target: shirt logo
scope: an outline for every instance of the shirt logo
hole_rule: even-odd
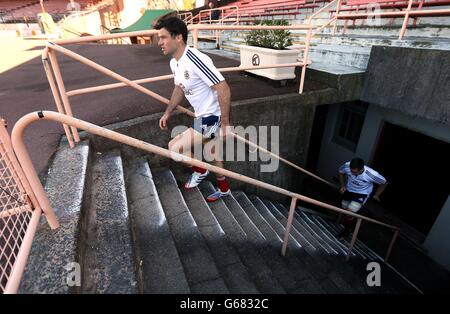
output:
[[[186,89],[184,85],[181,83],[180,82],[179,86],[183,91],[185,95],[190,96],[188,95],[193,95],[192,89]]]
[[[189,73],[186,69],[184,72],[184,76],[186,80],[190,78]]]

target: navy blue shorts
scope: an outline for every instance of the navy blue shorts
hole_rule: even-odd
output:
[[[202,134],[204,138],[207,138],[212,139],[218,136],[218,133],[220,129],[221,121],[220,116],[212,115],[210,116],[202,117],[198,117],[194,119],[193,125],[193,129],[198,132]]]

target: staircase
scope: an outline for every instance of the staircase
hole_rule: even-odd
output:
[[[331,217],[303,208],[297,209],[289,242],[288,253],[283,257],[280,253],[288,212],[284,205],[238,191],[214,203],[207,203],[204,198],[214,190],[213,183],[205,181],[197,188],[186,190],[178,188],[189,174],[188,170],[177,167],[169,168],[152,168],[145,157],[127,158],[126,153],[116,149],[103,152],[95,151],[87,139],[72,149],[64,145],[59,148],[51,162],[44,186],[62,226],[54,232],[43,222],[39,225],[19,292],[26,293],[203,293],[238,294],[268,293],[272,294],[299,293],[413,293],[416,292],[373,252],[358,240],[349,262],[344,262],[349,243],[337,241],[336,235],[342,228]],[[368,262],[378,262],[381,267],[381,286],[370,287],[365,283],[368,273],[366,269]],[[67,265],[76,261],[81,267],[81,286],[66,284],[66,278],[71,270]]]

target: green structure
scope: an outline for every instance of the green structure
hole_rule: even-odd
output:
[[[153,21],[160,17],[175,11],[173,10],[146,10],[145,12],[140,19],[133,24],[127,27],[122,29],[120,28],[115,28],[111,30],[111,33],[116,33],[131,32],[152,29],[152,25]]]

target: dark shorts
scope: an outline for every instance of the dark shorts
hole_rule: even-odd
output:
[[[342,200],[345,201],[352,201],[357,202],[363,204],[368,196],[369,195],[356,193],[353,192],[345,191],[342,197]]]
[[[202,134],[204,138],[207,138],[212,139],[218,136],[218,131],[219,133],[221,121],[220,116],[210,115],[212,116],[201,117],[195,118],[193,124],[193,129],[198,132]]]

